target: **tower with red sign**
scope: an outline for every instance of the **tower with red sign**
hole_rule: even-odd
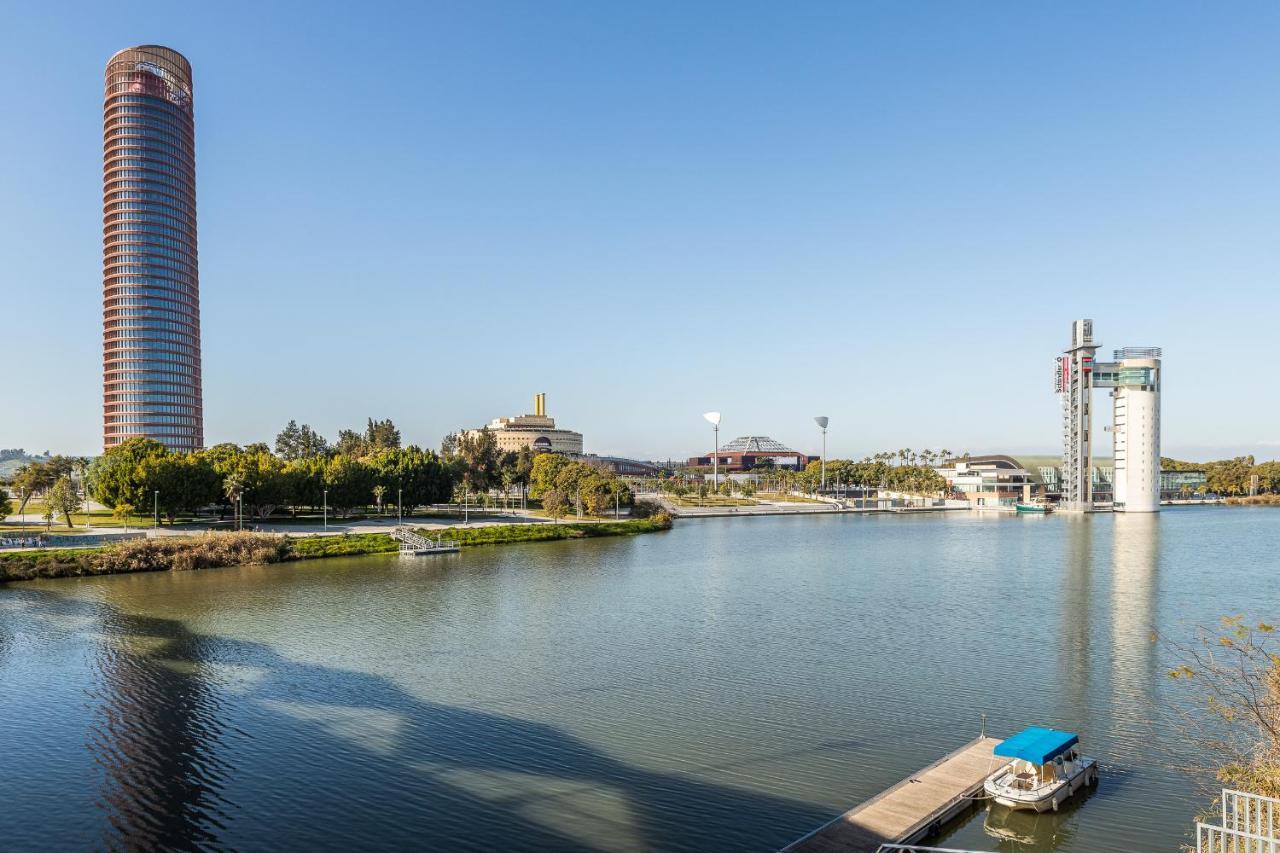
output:
[[[1088,512],[1093,507],[1092,473],[1092,436],[1091,413],[1093,371],[1097,345],[1093,340],[1092,319],[1079,319],[1072,323],[1072,345],[1058,360],[1055,385],[1062,397],[1064,425],[1063,432],[1064,449],[1062,471],[1062,509]]]

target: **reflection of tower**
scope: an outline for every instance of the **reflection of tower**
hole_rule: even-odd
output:
[[[1072,345],[1058,360],[1056,383],[1057,389],[1063,396],[1064,422],[1064,450],[1062,472],[1062,505],[1065,510],[1086,511],[1092,508],[1091,396],[1093,363],[1097,347],[1093,341],[1092,320],[1082,319],[1072,322]]]
[[[1065,519],[1065,536],[1062,611],[1059,631],[1062,645],[1060,658],[1062,702],[1068,713],[1064,721],[1083,728],[1090,703],[1089,687],[1091,640],[1092,636],[1091,623],[1093,552],[1093,518],[1071,515]]]
[[[1112,690],[1116,698],[1150,693],[1156,674],[1151,634],[1155,617],[1159,539],[1159,516],[1150,514],[1117,514],[1114,518],[1114,537],[1112,557]]]
[[[213,751],[224,731],[214,697],[201,672],[205,655],[201,640],[177,621],[133,616],[112,608],[102,627],[109,638],[99,653],[96,717],[87,747],[104,771],[102,799],[110,823],[105,848],[136,850],[204,849],[217,843],[216,830],[222,817],[222,767]]]

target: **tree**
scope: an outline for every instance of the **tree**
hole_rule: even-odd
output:
[[[172,524],[178,513],[193,513],[200,508],[218,502],[220,495],[220,481],[209,460],[201,454],[175,454],[146,458],[140,465],[140,475],[147,491],[152,495],[154,507]]]
[[[72,528],[71,512],[78,508],[79,502],[74,486],[69,476],[64,474],[57,479],[47,492],[45,497],[46,507],[46,516],[51,519],[55,515],[59,513],[63,515],[68,528]]]
[[[549,491],[557,487],[557,479],[562,470],[568,466],[570,461],[567,457],[556,453],[543,453],[535,456],[531,466],[529,495],[534,498],[541,498]]]
[[[294,420],[290,420],[286,426],[277,436],[275,442],[275,453],[285,460],[292,461],[322,455],[329,449],[324,438],[305,423],[300,428]]]
[[[370,470],[375,481],[386,486],[388,494],[393,487],[397,490],[397,496],[404,505],[410,508],[447,501],[453,493],[453,479],[451,473],[435,452],[413,445],[402,449],[388,449],[375,452],[361,460]]]
[[[366,448],[364,436],[352,430],[340,430],[335,448],[336,452],[341,455],[354,458],[358,458],[364,455]]]
[[[114,505],[112,516],[122,522],[127,532],[129,518],[134,515],[135,510],[135,506],[131,504],[122,502]]]
[[[496,435],[486,427],[476,431],[462,434],[457,438],[455,458],[460,466],[461,481],[470,491],[485,492],[501,483],[501,476],[499,468],[500,458]]]
[[[98,501],[110,508],[120,503],[126,503],[136,507],[151,502],[143,463],[147,460],[166,456],[172,453],[157,441],[148,438],[136,437],[108,449],[94,461],[90,468],[89,475],[93,492]]]
[[[563,517],[570,510],[571,505],[567,495],[559,489],[552,489],[542,494],[542,503],[544,511],[557,523],[559,518]]]
[[[394,425],[391,419],[377,420],[369,417],[366,431],[364,436],[366,452],[389,449],[398,449],[401,445],[401,433]]]
[[[1273,624],[1247,625],[1242,616],[1222,618],[1219,630],[1202,629],[1190,644],[1167,643],[1182,662],[1168,674],[1186,685],[1198,698],[1191,711],[1184,714],[1184,734],[1206,754],[1213,756],[1215,776],[1222,785],[1271,797],[1280,797],[1280,639]]]
[[[383,484],[379,483],[374,486],[372,490],[376,506],[380,515],[383,514],[383,499],[386,493],[387,489]]]
[[[20,496],[19,513],[24,512],[27,505],[34,494],[43,491],[53,484],[54,480],[50,471],[43,462],[32,462],[19,468],[16,473],[13,480],[13,487],[18,490]]]
[[[13,513],[13,506],[8,494],[4,488],[0,487],[0,520]]]
[[[355,507],[366,505],[373,486],[373,470],[358,459],[343,455],[336,455],[327,462],[324,473],[324,488],[328,490],[328,504],[339,512],[344,513]]]

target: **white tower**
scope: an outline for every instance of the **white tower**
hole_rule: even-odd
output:
[[[1104,370],[1109,374],[1107,385],[1113,386],[1114,474],[1114,510],[1118,512],[1158,512],[1160,507],[1160,412],[1161,350],[1157,348],[1125,348],[1114,352],[1115,364],[1097,365],[1100,379]]]

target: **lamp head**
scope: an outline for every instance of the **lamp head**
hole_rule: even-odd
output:
[[[721,413],[716,411],[704,413],[703,416],[707,421],[716,426],[720,425],[721,417]]]
[[[818,426],[824,430],[828,427],[829,419],[827,416],[818,416],[814,418],[814,419]]]

